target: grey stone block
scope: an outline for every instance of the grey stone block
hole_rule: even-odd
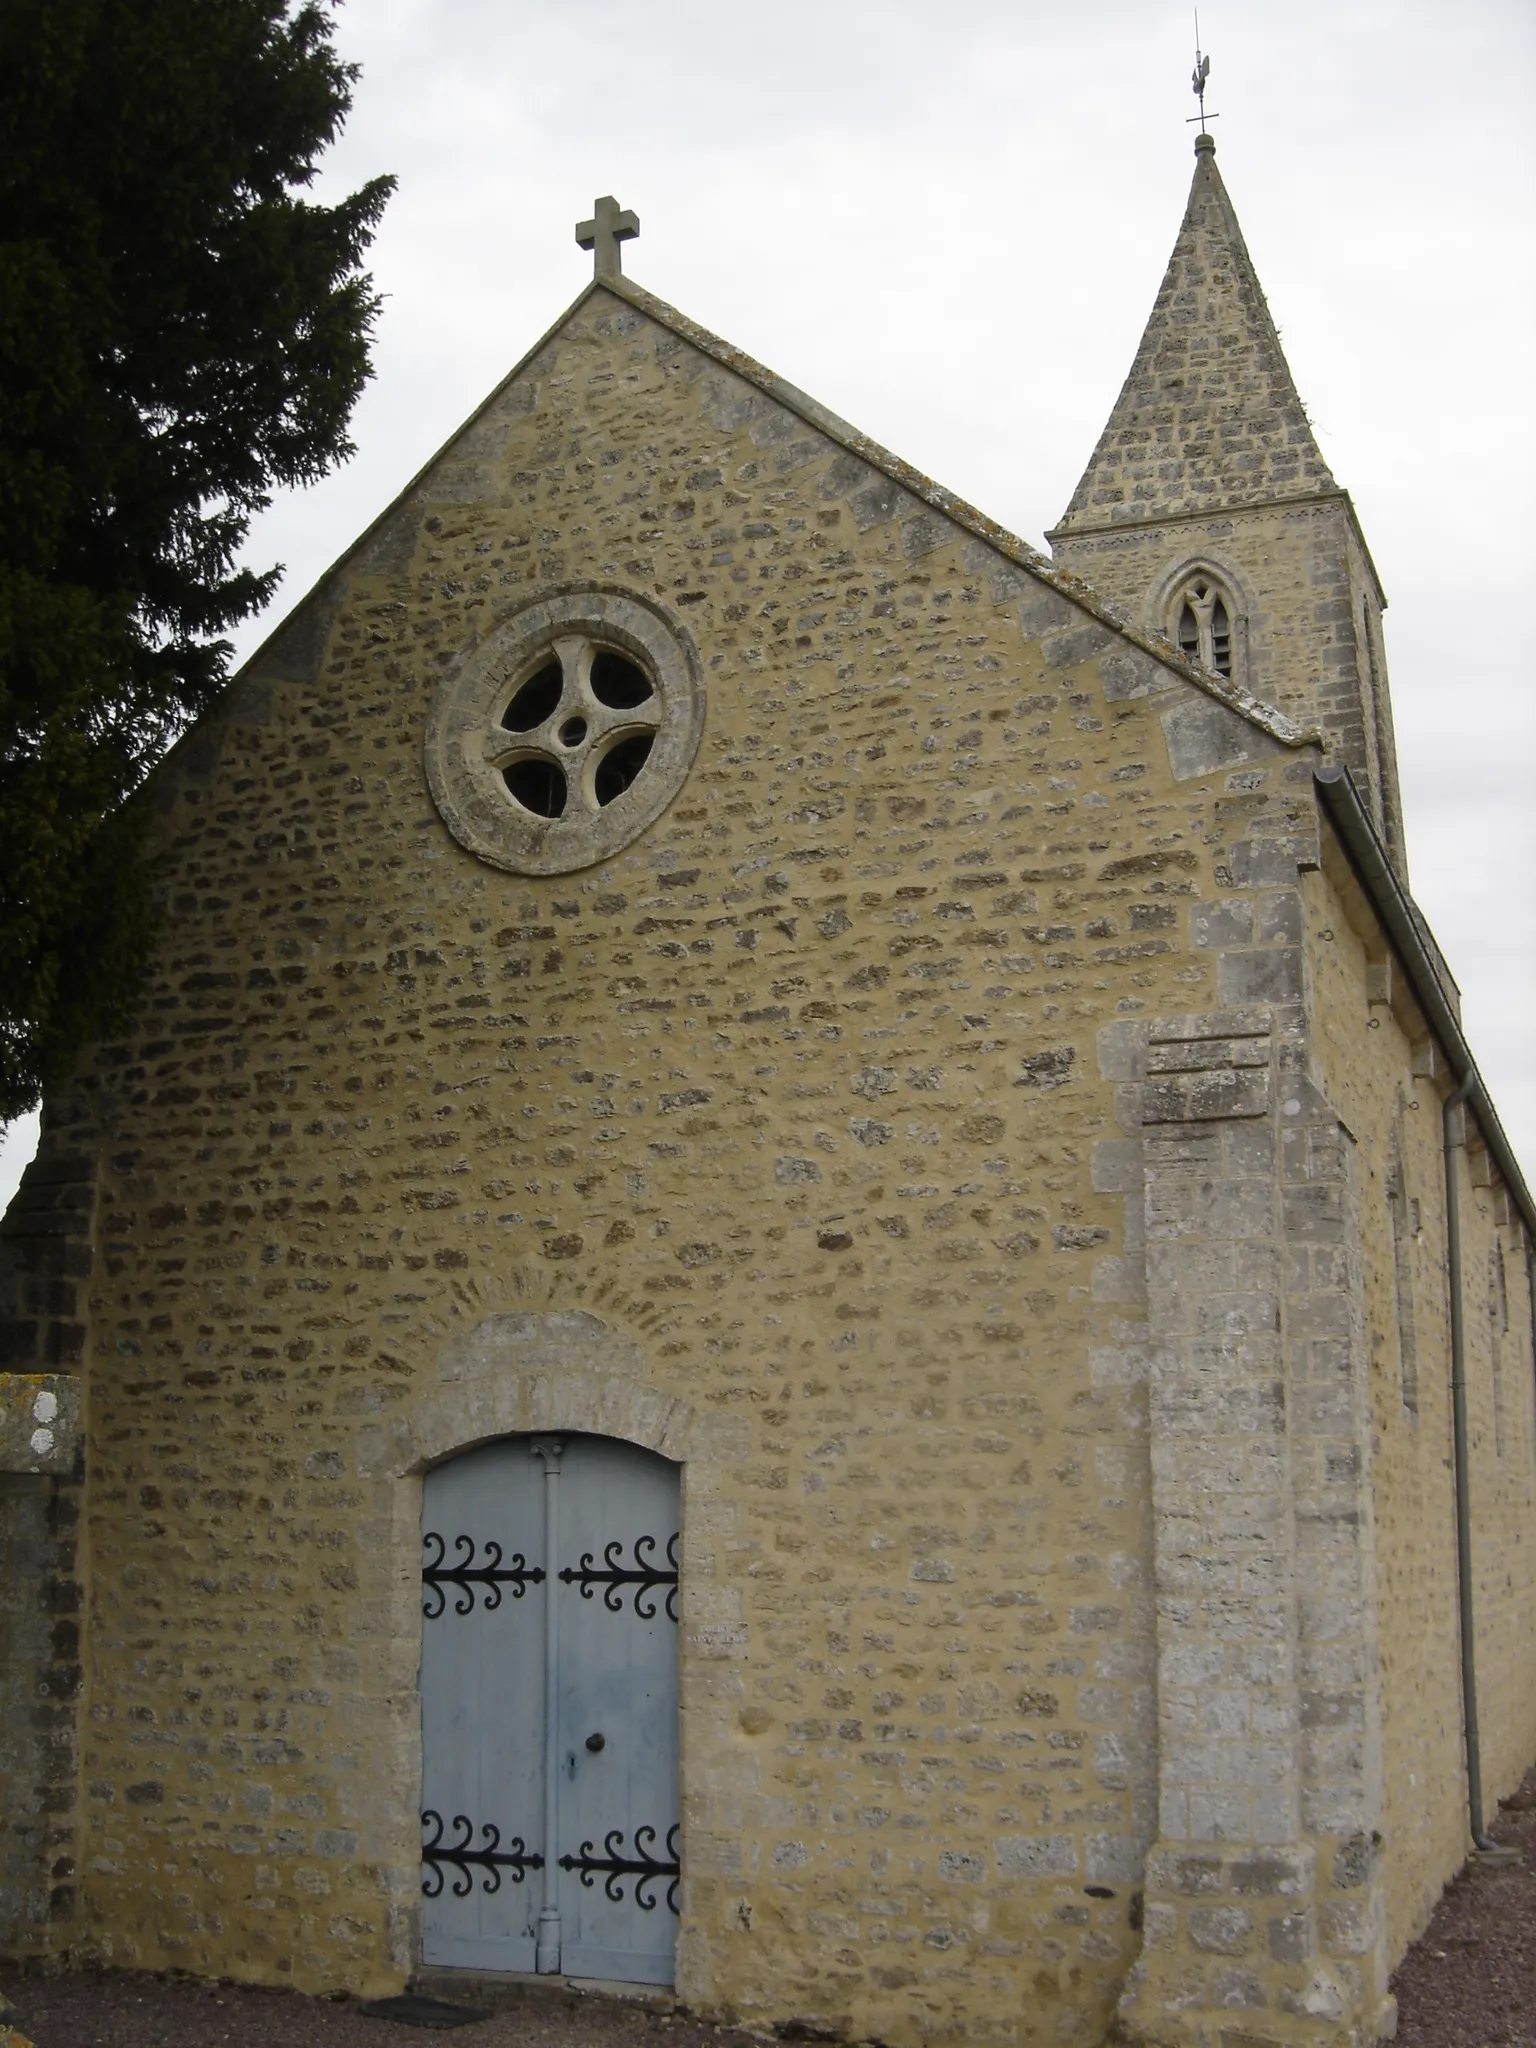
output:
[[[1161,723],[1168,751],[1171,772],[1176,780],[1185,780],[1281,752],[1279,743],[1234,711],[1213,699],[1197,696],[1192,689],[1184,701],[1171,705],[1162,715]]]
[[[1341,1241],[1344,1232],[1343,1191],[1337,1184],[1322,1183],[1284,1189],[1282,1193],[1282,1211],[1286,1236],[1294,1240],[1331,1243]]]
[[[1149,1074],[1189,1073],[1228,1068],[1264,1068],[1269,1062],[1269,1040],[1261,1038],[1231,1040],[1205,1039],[1194,1041],[1175,1040],[1148,1046],[1147,1069]]]
[[[1020,625],[1025,637],[1031,639],[1065,626],[1082,617],[1071,604],[1048,586],[1038,584],[1020,604],[1018,614]]]
[[[904,556],[908,559],[915,559],[940,548],[955,537],[956,530],[937,513],[924,512],[902,524],[902,544]]]
[[[995,1840],[994,1851],[999,1869],[1007,1875],[1026,1877],[1057,1876],[1075,1878],[1078,1874],[1077,1838],[1067,1835],[1009,1836]]]
[[[774,1181],[780,1185],[790,1185],[820,1181],[823,1176],[818,1162],[805,1158],[781,1157],[774,1162]]]
[[[407,504],[397,508],[385,517],[363,543],[355,559],[355,566],[362,574],[388,576],[402,574],[411,563],[419,533],[419,516],[414,506]]]
[[[1114,645],[1114,637],[1106,627],[1085,619],[1079,624],[1046,635],[1041,644],[1047,667],[1054,668],[1075,666]]]
[[[1220,955],[1218,965],[1218,992],[1222,1000],[1238,1003],[1264,1001],[1281,1003],[1301,1000],[1303,993],[1303,955],[1299,949],[1275,947],[1263,950],[1227,950]]]
[[[1085,1871],[1089,1882],[1135,1884],[1141,1881],[1145,1857],[1145,1844],[1135,1835],[1091,1834],[1085,1837]]]
[[[1254,905],[1249,897],[1232,897],[1190,905],[1190,941],[1196,948],[1215,948],[1251,944],[1254,934]]]
[[[872,480],[852,496],[850,502],[859,531],[865,532],[894,518],[907,507],[916,508],[914,501],[893,480],[876,474]]]
[[[1141,1142],[1135,1139],[1107,1139],[1095,1143],[1092,1155],[1092,1183],[1095,1191],[1102,1193],[1126,1193],[1141,1190],[1143,1170]]]
[[[1144,1303],[1146,1296],[1146,1282],[1144,1262],[1137,1258],[1102,1257],[1093,1263],[1091,1283],[1093,1300],[1098,1304],[1135,1306]]]
[[[1294,887],[1299,862],[1312,850],[1300,848],[1288,841],[1254,839],[1235,843],[1231,850],[1229,863],[1234,884],[1239,888],[1260,887]]]
[[[1263,1036],[1268,1035],[1272,1027],[1271,1014],[1267,1009],[1255,1006],[1224,1008],[1209,1012],[1157,1018],[1142,1027],[1150,1044],[1169,1042]]]
[[[1267,1115],[1270,1101],[1270,1077],[1267,1069],[1221,1070],[1187,1076],[1168,1076],[1148,1084],[1143,1093],[1143,1118],[1147,1124],[1195,1122]]]
[[[1100,663],[1104,695],[1109,702],[1123,701],[1176,687],[1179,679],[1152,656],[1132,646],[1107,652]]]
[[[1136,1020],[1123,1018],[1104,1025],[1097,1034],[1098,1060],[1101,1078],[1111,1081],[1138,1081],[1146,1071],[1147,1026]]]
[[[1302,944],[1305,932],[1304,909],[1300,891],[1286,889],[1259,898],[1258,938],[1261,943],[1276,942],[1298,946]]]
[[[1252,1917],[1244,1908],[1232,1906],[1194,1907],[1187,1918],[1192,1946],[1205,1952],[1239,1956],[1249,1951],[1254,1931]]]

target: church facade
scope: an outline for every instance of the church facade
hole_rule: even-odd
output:
[[[598,208],[594,284],[253,658],[156,778],[166,926],[139,1020],[47,1104],[42,1149],[4,1223],[2,1950],[375,1994],[494,1971],[667,1985],[700,2012],[881,2042],[1366,2042],[1392,2030],[1389,1972],[1536,1749],[1536,1407],[1530,1267],[1536,1212],[1462,1033],[1455,985],[1409,894],[1375,572],[1353,511],[1313,442],[1205,136],[1186,217],[1136,364],[1046,559],[619,274],[624,217]]]

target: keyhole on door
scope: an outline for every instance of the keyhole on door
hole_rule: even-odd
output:
[[[601,1752],[606,1747],[604,1735],[600,1732],[595,1732],[587,1736],[585,1746],[588,1751],[594,1755]]]

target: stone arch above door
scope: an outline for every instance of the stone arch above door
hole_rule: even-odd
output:
[[[401,1478],[422,1472],[449,1456],[504,1434],[568,1429],[619,1438],[684,1463],[732,1455],[744,1427],[734,1418],[700,1415],[689,1402],[646,1384],[643,1347],[626,1332],[583,1310],[497,1312],[449,1340],[438,1353],[433,1376],[404,1414],[359,1432],[358,1457],[360,1477]]]

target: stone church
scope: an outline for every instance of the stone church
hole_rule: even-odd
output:
[[[1130,376],[1045,558],[620,273],[633,218],[598,202],[592,284],[258,652],[155,778],[164,931],[136,1027],[82,1059],[3,1227],[1,1951],[370,1994],[523,1973],[653,1987],[762,2031],[889,2043],[1364,2043],[1393,2031],[1389,1973],[1536,1750],[1536,1460],[1530,1268],[1536,1212],[1461,1029],[1457,988],[1409,891],[1376,566],[1310,429],[1205,134],[1186,214]]]

